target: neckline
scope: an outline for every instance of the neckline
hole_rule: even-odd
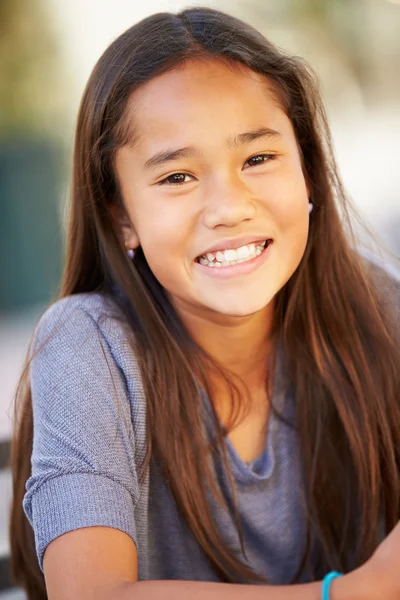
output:
[[[276,429],[276,416],[272,409],[268,419],[267,430],[265,440],[264,448],[261,454],[253,461],[247,462],[242,459],[228,436],[224,437],[230,463],[237,480],[241,481],[242,483],[257,482],[271,478],[275,467],[275,457],[274,444]]]
[[[280,347],[276,353],[273,389],[271,401],[271,407],[268,418],[264,448],[261,454],[250,462],[246,462],[240,457],[228,435],[225,436],[225,445],[232,472],[235,476],[236,480],[245,483],[256,483],[271,478],[273,474],[276,462],[274,450],[277,430],[280,424],[280,419],[274,409],[276,409],[283,414],[287,414],[287,393],[285,393],[285,367],[282,353]],[[208,431],[212,434],[214,430],[213,425],[213,413],[208,395],[203,390],[201,391],[205,405],[208,422]]]

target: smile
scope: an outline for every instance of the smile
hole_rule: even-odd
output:
[[[273,240],[269,239],[262,243],[250,244],[239,248],[235,250],[231,249],[212,253],[198,257],[195,262],[196,267],[202,271],[203,273],[216,278],[227,278],[245,275],[254,271],[266,260],[269,255],[271,246],[273,245]],[[247,256],[243,255],[248,252]]]
[[[260,256],[272,240],[264,240],[266,241],[255,244],[250,244],[242,246],[236,249],[231,249],[223,250],[199,256],[196,261],[202,265],[211,268],[222,268],[250,261],[258,256]]]

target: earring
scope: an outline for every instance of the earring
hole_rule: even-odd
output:
[[[128,248],[128,243],[129,242],[125,241],[125,245],[127,254],[128,254],[129,258],[133,259],[135,255],[134,249]]]
[[[310,202],[308,204],[308,210],[309,214],[312,212],[313,208],[313,204],[314,203]]]

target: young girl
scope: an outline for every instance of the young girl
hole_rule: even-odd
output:
[[[398,570],[400,495],[399,322],[400,282],[358,254],[347,218],[347,203],[332,154],[326,120],[314,78],[301,60],[283,54],[254,29],[223,13],[200,8],[151,16],[122,34],[100,57],[85,91],[77,123],[67,255],[60,299],[40,318],[29,354],[29,376],[20,392],[12,454],[14,489],[11,528],[12,560],[15,578],[32,599],[218,599],[400,599]]]

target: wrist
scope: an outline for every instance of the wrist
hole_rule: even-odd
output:
[[[366,565],[365,565],[353,571],[334,580],[331,585],[331,589],[330,600],[377,600],[384,597],[380,595],[380,593],[376,586],[373,585]]]

